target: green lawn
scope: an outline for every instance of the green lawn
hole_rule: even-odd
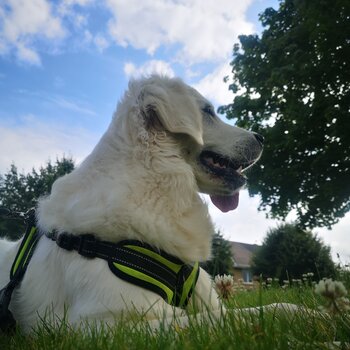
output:
[[[0,350],[12,349],[16,350],[45,349],[59,350],[64,349],[81,350],[94,349],[226,349],[270,349],[350,349],[350,313],[343,312],[332,315],[315,314],[307,311],[287,316],[272,312],[263,312],[259,315],[252,317],[246,313],[240,312],[226,315],[222,323],[213,325],[209,322],[200,325],[194,322],[186,329],[159,330],[156,334],[150,331],[146,326],[136,331],[130,324],[119,324],[112,328],[103,327],[98,330],[90,327],[88,331],[78,331],[70,329],[64,322],[59,328],[53,329],[43,324],[30,336],[22,335],[19,330],[13,337],[0,335]],[[284,289],[277,287],[263,288],[248,292],[236,292],[227,302],[227,306],[233,308],[241,308],[262,305],[279,302],[285,302],[303,305],[314,310],[325,303],[321,296],[315,294],[312,286],[305,286],[298,287],[291,287]]]

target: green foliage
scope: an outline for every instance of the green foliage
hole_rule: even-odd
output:
[[[249,175],[249,195],[261,194],[260,209],[268,211],[271,217],[284,218],[292,209],[296,209],[299,221],[303,227],[332,227],[350,208],[350,61],[349,28],[350,4],[349,0],[335,0],[331,2],[323,0],[284,0],[277,11],[271,8],[266,9],[259,17],[265,29],[260,37],[256,35],[240,36],[240,45],[234,46],[232,66],[233,79],[229,88],[233,93],[239,92],[232,104],[220,107],[218,111],[236,120],[238,126],[251,129],[263,135],[266,140],[264,152],[258,166],[253,167]]]
[[[29,209],[35,206],[39,197],[49,194],[53,183],[56,179],[70,172],[74,169],[74,161],[70,158],[63,157],[61,160],[57,159],[55,164],[48,162],[45,168],[41,167],[38,172],[33,168],[31,173],[25,174],[19,173],[16,166],[12,163],[10,170],[5,174],[0,176],[0,206],[16,211],[20,211],[25,212]],[[18,239],[24,233],[24,224],[18,220],[0,219],[0,237],[6,237],[10,239]]]
[[[261,274],[265,277],[275,277],[280,279],[280,281],[291,279],[301,279],[304,273],[312,272],[317,279],[325,277],[333,277],[335,274],[335,267],[330,255],[330,247],[326,246],[319,238],[308,231],[302,229],[296,225],[292,224],[283,224],[269,231],[262,245],[256,252],[252,260],[252,265],[253,273],[257,275]]]
[[[212,242],[212,259],[201,265],[210,275],[214,277],[219,274],[221,275],[226,274],[232,274],[233,264],[231,248],[230,242],[224,239],[220,232],[214,234]]]

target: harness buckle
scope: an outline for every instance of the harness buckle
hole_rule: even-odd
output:
[[[74,235],[63,232],[57,236],[56,243],[58,246],[69,251],[73,250],[74,249],[75,237]]]

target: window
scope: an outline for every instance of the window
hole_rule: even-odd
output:
[[[242,272],[242,277],[244,282],[247,283],[251,283],[252,281],[252,272],[248,269],[243,269]]]

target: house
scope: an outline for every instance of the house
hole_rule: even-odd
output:
[[[252,283],[253,279],[253,275],[251,269],[251,260],[254,253],[260,246],[255,244],[250,244],[231,241],[229,242],[231,246],[231,251],[233,258],[234,277],[236,281],[237,280],[242,279],[244,283]]]

